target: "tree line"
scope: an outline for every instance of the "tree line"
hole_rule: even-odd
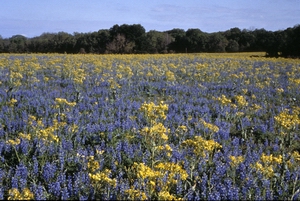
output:
[[[98,31],[86,33],[80,33],[76,32],[71,34],[65,32],[51,33],[44,33],[39,36],[30,38],[20,35],[15,35],[9,38],[2,38],[0,35],[0,53],[95,53],[99,54],[110,53],[118,54],[145,53],[186,53],[209,52],[249,52],[266,51],[266,56],[275,57],[281,56],[286,57],[300,57],[300,24],[284,30],[272,31],[268,31],[264,29],[247,30],[247,29],[232,28],[222,32],[206,33],[197,28],[185,30],[176,28],[164,32],[153,30],[146,32],[144,27],[139,24],[128,25],[127,23],[122,25],[115,25],[109,29],[102,29]]]

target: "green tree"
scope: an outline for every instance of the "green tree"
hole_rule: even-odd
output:
[[[240,45],[239,50],[242,51],[255,51],[255,49],[253,48],[255,45],[255,35],[254,37],[253,32],[245,29],[243,29],[239,38],[239,47]]]
[[[300,55],[300,25],[297,25],[292,28],[289,28],[285,30],[284,31],[282,34],[280,48],[282,52],[282,56],[289,57],[299,57]]]
[[[213,33],[209,35],[208,39],[208,43],[206,43],[207,50],[210,52],[225,52],[225,49],[228,44],[228,40],[220,33]]]
[[[207,42],[208,36],[207,38],[207,34],[203,32],[199,29],[188,29],[186,33],[187,43],[188,43],[187,46],[188,52],[201,52],[205,51],[205,46]]]
[[[105,29],[102,29],[97,32],[97,45],[96,43],[97,49],[97,53],[105,53],[106,49],[106,45],[108,44],[110,40],[110,36],[109,31]]]
[[[235,40],[230,39],[228,42],[228,44],[225,49],[227,52],[238,52],[239,50],[239,43]]]
[[[168,46],[174,39],[171,35],[166,32],[161,32],[153,30],[150,30],[146,35],[147,40],[149,44],[148,52],[153,53],[158,53],[167,52],[168,50]]]
[[[0,53],[4,53],[5,51],[4,41],[1,35],[0,36]]]
[[[53,39],[55,36],[55,34],[53,33],[44,33],[40,35],[40,36],[29,39],[28,48],[30,52],[50,53],[55,52],[55,49]]]
[[[23,53],[27,51],[27,38],[25,36],[21,35],[15,35],[10,38],[9,39],[10,45],[9,43],[8,51],[12,53]]]
[[[111,38],[111,42],[113,42],[113,40],[118,40],[116,39],[124,36],[126,38],[127,44],[128,46],[129,44],[133,45],[132,53],[133,52],[138,51],[142,49],[144,36],[145,36],[146,32],[144,28],[144,27],[139,24],[135,24],[131,25],[124,24],[120,26],[119,25],[115,25],[109,29],[109,33]]]

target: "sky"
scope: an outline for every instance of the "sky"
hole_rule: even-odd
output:
[[[177,28],[187,30],[191,28],[197,28],[204,32],[213,33],[211,32],[225,31],[236,27],[251,30],[263,28],[270,31],[282,30],[300,24],[300,0],[149,0],[43,0],[0,0],[0,35],[4,38],[8,38],[14,35],[20,34],[30,38],[32,37],[39,36],[43,33],[57,33],[61,31],[73,34],[74,32],[85,33],[97,31],[101,29],[108,29],[117,24],[119,25],[126,24],[130,25],[135,24],[139,24],[143,26],[147,32],[151,30],[161,31],[165,31]]]

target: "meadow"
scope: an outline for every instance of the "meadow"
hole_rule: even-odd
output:
[[[0,54],[0,199],[18,200],[22,199],[47,200],[133,199],[138,200],[271,200],[279,199],[300,200],[300,134],[299,130],[300,118],[300,59],[272,59],[261,57],[250,57],[254,53],[228,54],[204,54],[131,55],[79,55],[57,54]]]

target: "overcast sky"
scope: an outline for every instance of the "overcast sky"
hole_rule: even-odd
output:
[[[0,34],[3,38],[7,38],[17,34],[21,34],[28,37],[38,36],[45,32],[56,33],[62,31],[73,34],[75,32],[82,32],[86,33],[110,28],[116,24],[120,25],[125,24],[141,24],[147,31],[151,30],[164,31],[176,28],[180,28],[186,30],[190,28],[198,28],[202,31],[210,33],[212,32],[223,31],[236,27],[243,29],[256,29],[263,28],[271,31],[282,30],[300,23],[300,0],[0,0]]]

